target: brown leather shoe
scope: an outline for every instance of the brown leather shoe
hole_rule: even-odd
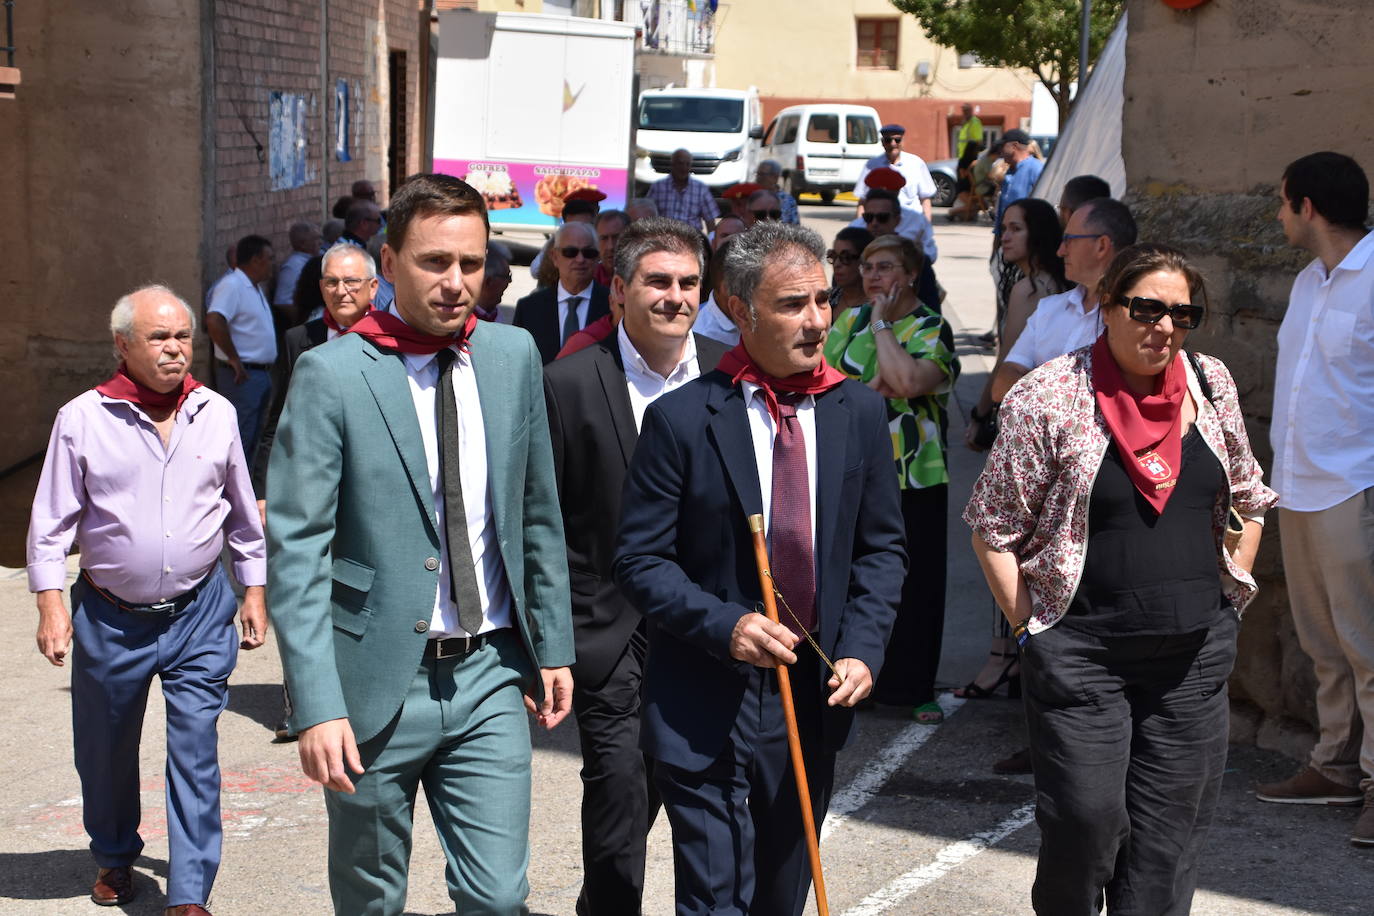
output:
[[[205,908],[197,904],[184,904],[176,906],[167,907],[165,911],[165,916],[213,916]]]
[[[131,902],[137,895],[137,890],[133,883],[131,867],[125,866],[113,868],[99,868],[90,896],[93,903],[102,906],[116,906]]]
[[[1364,794],[1358,787],[1341,785],[1324,776],[1309,765],[1290,778],[1279,782],[1257,786],[1255,795],[1258,800],[1271,803],[1346,806],[1360,805],[1364,800]]]
[[[1352,845],[1368,848],[1374,847],[1374,788],[1370,788],[1365,794],[1363,808],[1350,838]]]

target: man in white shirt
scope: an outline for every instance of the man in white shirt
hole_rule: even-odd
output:
[[[557,269],[558,281],[554,286],[541,288],[517,301],[513,324],[525,329],[533,336],[545,365],[552,362],[571,336],[609,312],[608,288],[594,282],[594,272],[600,256],[596,233],[590,224],[570,221],[559,228],[549,252]]]
[[[919,209],[928,221],[933,217],[931,199],[936,195],[936,188],[928,167],[922,158],[902,149],[906,129],[900,124],[888,124],[881,128],[880,134],[884,153],[867,160],[852,193],[862,202],[871,187],[865,180],[870,172],[876,169],[891,168],[901,173],[907,180],[900,194],[900,205],[912,209]]]
[[[239,240],[236,247],[236,267],[234,272],[216,285],[208,307],[206,330],[214,345],[215,366],[213,376],[216,390],[232,402],[236,410],[242,446],[250,461],[256,450],[272,391],[272,370],[277,354],[277,341],[272,311],[260,287],[272,274],[274,255],[270,242],[262,236],[250,235]]]
[[[1283,564],[1295,628],[1303,650],[1311,657],[1317,681],[1316,700],[1320,733],[1307,766],[1288,780],[1258,787],[1257,798],[1272,802],[1364,806],[1350,839],[1355,846],[1374,847],[1374,237],[1365,226],[1369,202],[1368,178],[1355,161],[1341,154],[1323,151],[1290,163],[1282,178],[1278,216],[1289,244],[1312,253],[1316,257],[1296,278],[1280,330],[1270,437],[1274,452],[1272,483],[1280,495]]]
[[[612,294],[623,306],[623,318],[614,336],[545,366],[545,394],[573,588],[575,654],[573,706],[581,739],[584,791],[582,809],[583,886],[577,905],[578,914],[640,913],[647,832],[659,805],[639,745],[640,697],[647,643],[641,616],[612,583],[610,569],[619,518],[622,485],[646,407],[658,397],[713,369],[727,347],[691,333],[703,280],[704,247],[699,233],[679,221],[655,216],[635,222],[621,234],[615,256]]]
[[[322,236],[318,227],[308,222],[297,222],[291,226],[288,235],[292,251],[278,268],[275,292],[272,301],[284,329],[300,323],[302,316],[298,317],[295,313],[294,297],[295,289],[303,267],[310,259],[318,254]]]
[[[1042,298],[1002,363],[995,372],[990,389],[991,401],[998,404],[1020,378],[1051,359],[1092,343],[1102,330],[1096,287],[1118,251],[1135,243],[1138,229],[1128,207],[1112,198],[1099,198],[1083,204],[1070,217],[1059,250],[1066,278],[1077,285],[1067,292]],[[984,412],[988,405],[979,405]]]

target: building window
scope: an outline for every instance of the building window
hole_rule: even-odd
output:
[[[896,70],[898,63],[898,41],[900,20],[895,18],[857,18],[856,22],[857,28],[857,67],[861,69],[879,69]]]

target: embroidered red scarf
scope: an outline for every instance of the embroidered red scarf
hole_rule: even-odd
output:
[[[1127,386],[1117,362],[1111,353],[1105,334],[1097,339],[1092,351],[1092,380],[1096,401],[1133,483],[1158,514],[1162,513],[1177,481],[1181,458],[1180,412],[1187,388],[1186,372],[1178,355],[1157,379],[1155,392],[1148,395],[1137,394]]]
[[[183,379],[181,385],[167,392],[159,392],[147,387],[133,378],[128,374],[126,364],[121,362],[111,378],[97,386],[95,390],[105,396],[130,402],[147,410],[151,408],[158,410],[173,409],[179,410],[191,391],[202,386],[200,382],[194,379],[189,372]]]

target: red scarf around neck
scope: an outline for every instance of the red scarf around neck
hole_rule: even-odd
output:
[[[1154,394],[1139,395],[1129,388],[1103,334],[1097,340],[1092,349],[1092,381],[1096,400],[1132,482],[1157,513],[1161,515],[1176,485],[1181,461],[1181,440],[1180,415],[1187,388],[1186,371],[1178,354],[1160,376]]]
[[[340,325],[326,305],[322,318],[326,326],[337,333],[342,333],[347,330]],[[373,308],[370,304],[359,317],[360,320],[373,312]]]
[[[745,348],[744,344],[740,343],[722,357],[716,368],[730,376],[736,386],[743,380],[761,386],[770,415],[776,425],[779,417],[778,391],[815,395],[829,390],[837,386],[847,378],[841,371],[829,366],[823,359],[812,371],[799,373],[783,378],[777,378],[767,374],[754,360]]]
[[[408,354],[421,355],[431,355],[455,344],[462,353],[470,350],[470,336],[477,323],[477,316],[471,311],[462,329],[456,335],[440,336],[432,335],[413,328],[398,316],[389,312],[372,309],[343,333],[358,333],[378,346]]]
[[[159,392],[147,387],[130,376],[127,371],[127,365],[122,361],[111,378],[97,386],[94,390],[107,397],[128,401],[142,408],[146,411],[150,408],[157,410],[173,409],[179,410],[191,391],[203,386],[188,373],[183,379],[181,385],[167,392]]]

